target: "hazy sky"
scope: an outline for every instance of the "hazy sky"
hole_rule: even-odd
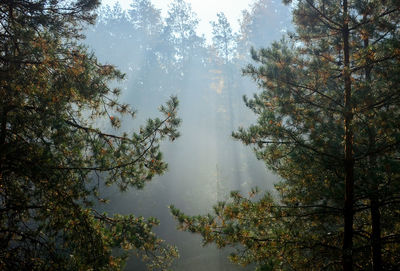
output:
[[[225,13],[234,31],[238,31],[238,21],[241,17],[241,11],[248,8],[250,4],[254,2],[254,0],[186,0],[186,2],[190,3],[194,11],[197,15],[200,20],[198,31],[202,34],[206,34],[210,35],[211,31],[211,27],[208,21],[214,21],[217,19],[216,14],[221,11]],[[164,17],[167,13],[169,2],[170,4],[171,0],[151,0],[154,5],[161,10]],[[119,0],[119,1],[123,7],[128,8],[132,0]],[[103,3],[108,4],[112,4],[117,0],[103,0]]]

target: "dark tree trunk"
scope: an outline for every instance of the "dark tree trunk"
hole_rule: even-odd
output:
[[[344,218],[344,232],[342,252],[342,262],[344,271],[353,271],[353,220],[354,212],[353,208],[354,192],[354,169],[353,146],[353,137],[352,122],[353,118],[351,96],[351,84],[350,61],[349,34],[349,28],[348,23],[349,19],[348,12],[348,5],[347,0],[343,0],[343,14],[344,22],[342,31],[343,35],[344,66],[343,73],[345,87],[344,90],[344,104],[345,110],[344,114],[345,136],[344,140],[345,142],[345,158],[344,162],[345,176],[345,191],[344,210],[343,214]]]
[[[382,271],[381,244],[381,216],[379,208],[380,207],[379,200],[379,194],[377,182],[377,177],[375,173],[376,167],[376,159],[375,155],[371,155],[369,163],[369,168],[371,172],[369,173],[370,179],[370,193],[372,194],[370,197],[370,209],[372,229],[371,240],[372,261],[373,271]],[[365,78],[368,83],[372,82],[371,81],[371,75],[372,65],[367,58],[367,65],[365,69]],[[370,127],[370,138],[369,140],[373,150],[374,149],[376,140],[376,134],[375,127]],[[364,49],[368,48],[369,44],[369,39],[367,36],[364,41]]]
[[[372,225],[372,234],[371,239],[372,253],[373,267],[373,271],[381,271],[382,269],[381,248],[381,231],[380,218],[379,201],[377,198],[373,197],[371,200],[371,206],[370,206]]]

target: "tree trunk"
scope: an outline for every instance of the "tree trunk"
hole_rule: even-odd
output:
[[[378,178],[375,173],[376,167],[376,155],[371,155],[369,162],[369,169],[370,185],[369,189],[371,194],[370,199],[370,209],[372,229],[371,240],[372,261],[373,271],[382,271],[381,246],[381,216],[379,208],[380,207],[379,200],[379,194],[377,182]],[[369,127],[370,133],[369,143],[372,149],[375,149],[376,135],[375,127]],[[368,83],[372,82],[371,81],[371,74],[372,66],[369,59],[367,59],[367,65],[365,69],[365,78]],[[369,37],[366,37],[364,41],[364,48],[367,49],[369,45]]]
[[[371,239],[372,253],[373,267],[373,271],[381,271],[382,269],[381,248],[381,239],[380,218],[379,201],[377,198],[373,197],[371,200],[371,206],[370,206],[372,225],[372,234]]]
[[[348,5],[347,0],[343,0],[343,14],[344,22],[342,31],[343,35],[344,66],[343,73],[345,87],[344,90],[344,104],[345,110],[344,114],[345,136],[344,140],[345,142],[345,158],[344,162],[345,176],[345,191],[344,210],[343,214],[344,218],[344,232],[342,252],[342,262],[344,271],[353,271],[353,219],[354,213],[353,209],[354,191],[354,169],[353,146],[353,136],[352,123],[353,117],[351,97],[351,84],[350,61],[349,34],[349,28],[348,23],[349,19],[348,12]]]

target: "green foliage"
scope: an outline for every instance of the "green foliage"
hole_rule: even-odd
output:
[[[170,43],[174,45],[174,50],[173,55],[176,59],[176,65],[181,68],[182,73],[186,70],[179,66],[184,64],[190,59],[194,59],[197,50],[204,43],[203,38],[197,37],[196,30],[199,22],[196,15],[193,11],[190,4],[182,0],[173,0],[171,3],[166,20],[166,26],[164,30],[166,37],[165,37]]]
[[[255,65],[248,65],[244,72],[256,81],[261,91],[251,99],[245,98],[245,103],[257,116],[257,122],[247,128],[241,128],[232,135],[247,145],[253,146],[257,157],[283,179],[275,186],[279,196],[275,199],[268,193],[260,199],[246,198],[234,192],[230,201],[216,206],[212,215],[189,217],[172,207],[172,213],[178,219],[180,229],[202,234],[205,244],[213,242],[222,247],[229,245],[239,247],[239,251],[230,258],[240,264],[258,263],[260,269],[273,265],[272,270],[340,270],[349,251],[354,264],[353,268],[359,270],[390,270],[398,266],[399,236],[399,160],[400,132],[399,128],[400,104],[398,73],[400,40],[399,31],[400,7],[397,1],[348,1],[348,11],[336,1],[296,1],[293,11],[296,32],[289,34],[290,39],[273,43],[269,48],[251,51]],[[351,219],[351,245],[347,248],[344,244],[345,235],[344,224]],[[348,184],[349,171],[354,178],[354,183]],[[348,207],[343,200],[351,194]]]
[[[1,18],[0,97],[0,124],[0,269],[6,270],[119,270],[123,265],[124,259],[133,252],[148,260],[150,269],[165,269],[177,255],[176,249],[163,243],[151,230],[158,224],[157,220],[118,215],[99,214],[93,206],[106,200],[101,198],[100,189],[104,181],[105,185],[117,185],[122,191],[132,187],[140,189],[154,176],[163,173],[168,165],[163,161],[159,148],[160,142],[167,138],[174,140],[178,135],[177,100],[174,96],[160,110],[163,117],[150,120],[137,132],[119,133],[106,132],[99,127],[106,125],[117,131],[120,126],[120,117],[134,117],[134,112],[126,105],[118,102],[119,90],[108,87],[110,80],[121,80],[124,76],[115,67],[98,63],[97,59],[78,43],[80,25],[93,22],[98,1],[87,0],[74,3],[69,1],[54,1],[28,2],[14,1],[1,3]]]
[[[179,229],[202,234],[204,245],[213,242],[219,247],[233,246],[237,248],[237,252],[231,254],[230,259],[233,262],[242,265],[247,265],[251,263],[257,263],[259,270],[274,270],[281,265],[279,264],[284,256],[286,248],[282,245],[287,235],[285,231],[286,222],[283,218],[287,215],[287,211],[281,209],[275,202],[271,194],[266,194],[261,198],[255,201],[258,191],[255,190],[250,193],[249,198],[244,197],[237,192],[231,192],[231,199],[227,202],[221,202],[214,206],[214,214],[205,216],[188,217],[172,206],[171,209],[172,213],[176,218],[180,224]]]
[[[235,36],[232,32],[231,27],[224,13],[217,13],[218,21],[214,22],[210,22],[213,28],[212,34],[213,32],[213,45],[217,51],[217,54],[227,62],[232,60],[234,56],[235,50]]]

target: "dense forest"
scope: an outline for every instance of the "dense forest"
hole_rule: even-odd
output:
[[[216,20],[211,22],[212,32],[206,37],[198,33],[199,19],[188,1],[172,0],[165,15],[148,0],[133,0],[127,10],[119,4],[102,6],[98,0],[63,1],[59,0],[5,0],[0,2],[0,270],[212,270],[399,270],[400,259],[400,2],[396,0],[283,0],[254,0],[242,14],[239,31],[234,32],[225,14],[216,10]]]

